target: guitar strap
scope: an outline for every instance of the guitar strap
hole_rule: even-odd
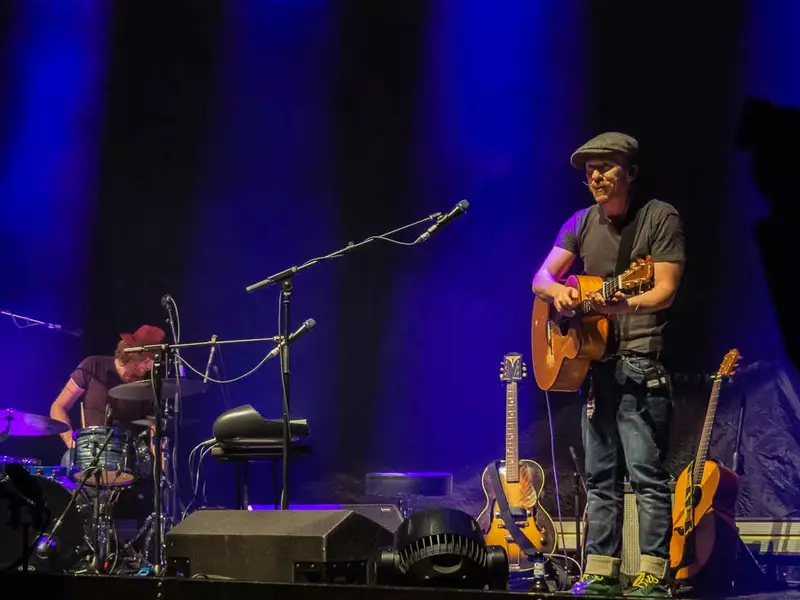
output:
[[[631,204],[628,218],[624,222],[621,233],[620,244],[614,274],[615,277],[624,272],[630,265],[634,240],[641,218],[642,206],[635,196],[631,200]],[[632,215],[630,211],[634,211]]]
[[[631,200],[631,205],[625,220],[622,226],[620,242],[617,259],[613,275],[618,276],[628,268],[631,262],[634,241],[641,218],[642,211],[642,205],[635,194]],[[607,355],[615,355],[618,348],[620,336],[619,328],[620,324],[618,319],[611,319],[612,328],[607,343]]]
[[[534,556],[540,553],[532,543],[524,534],[514,520],[503,488],[500,479],[497,462],[493,462],[488,469],[490,478],[500,510],[500,514],[509,533],[514,541],[527,556]]]

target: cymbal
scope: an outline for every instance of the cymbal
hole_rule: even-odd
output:
[[[149,427],[155,424],[155,416],[149,415],[141,419],[131,421],[131,424],[145,427]],[[196,423],[199,419],[193,418],[180,417],[179,425],[188,425]]]
[[[122,384],[110,389],[108,393],[112,397],[119,400],[142,401],[152,401],[154,397],[153,384],[151,380],[143,380],[134,382]],[[187,396],[199,394],[205,392],[208,386],[200,381],[195,379],[188,379],[182,378],[178,379],[170,378],[162,380],[161,399],[165,399],[173,397],[179,388],[181,396]]]
[[[10,437],[22,437],[55,435],[69,431],[69,426],[61,422],[46,416],[19,411],[11,408],[0,409],[0,436],[6,433],[6,429],[10,426],[8,433]]]

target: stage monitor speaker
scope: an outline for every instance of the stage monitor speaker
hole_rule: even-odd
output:
[[[399,508],[396,505],[390,504],[293,504],[289,506],[289,510],[350,510],[356,512],[386,528],[393,533],[397,530],[404,520]],[[276,509],[271,505],[250,505],[250,509],[254,511],[272,511]]]
[[[374,559],[379,549],[393,545],[393,533],[353,510],[291,511],[204,510],[193,513],[166,534],[167,575],[175,576],[221,578],[266,582],[290,582],[368,584],[368,561]]]

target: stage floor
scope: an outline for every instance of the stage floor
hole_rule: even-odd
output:
[[[0,589],[4,598],[14,599],[24,596],[36,600],[48,598],[91,600],[210,600],[315,600],[410,600],[416,598],[427,600],[475,600],[489,597],[493,598],[530,596],[524,592],[459,590],[299,584],[285,584],[230,581],[211,581],[196,579],[130,576],[64,575],[57,574],[5,572],[0,574]],[[751,600],[800,600],[800,591],[791,589],[786,591],[735,597]],[[536,594],[542,597],[564,598],[563,594]]]

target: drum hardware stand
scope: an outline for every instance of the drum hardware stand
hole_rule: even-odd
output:
[[[41,535],[37,540],[36,549],[37,556],[43,559],[48,557],[58,547],[58,540],[56,534],[69,510],[74,504],[79,493],[83,490],[89,477],[94,473],[97,481],[103,475],[103,471],[99,466],[99,462],[111,439],[114,431],[109,431],[103,443],[84,472],[77,488],[73,491],[69,502],[53,525],[49,533]],[[95,530],[93,554],[94,554],[92,569],[99,573],[98,564],[101,569],[105,563],[97,560],[97,554],[100,547],[100,533],[101,527],[99,521],[100,509],[99,505],[100,501],[99,484],[96,483],[95,488],[99,490],[97,495],[94,499],[94,526]]]
[[[392,235],[430,221],[437,221],[427,232],[418,238],[415,244],[430,236],[434,228],[454,217],[435,213],[425,218],[383,234],[370,237],[356,244],[351,242],[346,246],[327,255],[309,260],[300,265],[295,265],[281,271],[263,280],[247,286],[245,290],[249,293],[270,285],[281,283],[281,300],[282,316],[279,334],[289,337],[291,299],[293,292],[293,276],[298,272],[324,260],[339,257],[350,251],[379,239],[385,241]],[[282,477],[281,510],[287,510],[289,505],[289,462],[291,438],[290,431],[290,364],[288,343],[281,346],[282,405],[283,434],[282,463],[283,468]],[[407,242],[405,245],[414,245]]]
[[[111,522],[111,518],[108,508],[108,490],[100,484],[99,478],[104,475],[103,469],[96,467],[96,482],[94,486],[95,494],[93,510],[93,534],[92,538],[94,543],[93,554],[92,560],[89,566],[89,572],[97,574],[105,574],[107,559],[110,553],[109,542],[109,533]]]
[[[129,549],[146,533],[146,535],[142,549],[142,558],[153,567],[158,563],[158,556],[156,555],[153,561],[149,561],[150,549],[150,544],[154,534],[156,523],[156,513],[152,512],[147,517],[142,525],[137,531],[134,537],[123,545],[120,551],[125,551]],[[163,541],[168,530],[175,525],[175,521],[170,515],[169,506],[168,502],[163,501],[164,497],[172,494],[165,494],[165,489],[171,492],[173,489],[173,485],[168,475],[169,469],[163,469],[160,479],[160,491],[163,505],[160,517],[162,532],[161,531],[162,546],[165,545]],[[164,438],[163,443],[163,448],[164,460],[169,464],[171,454],[167,442],[169,438]]]

